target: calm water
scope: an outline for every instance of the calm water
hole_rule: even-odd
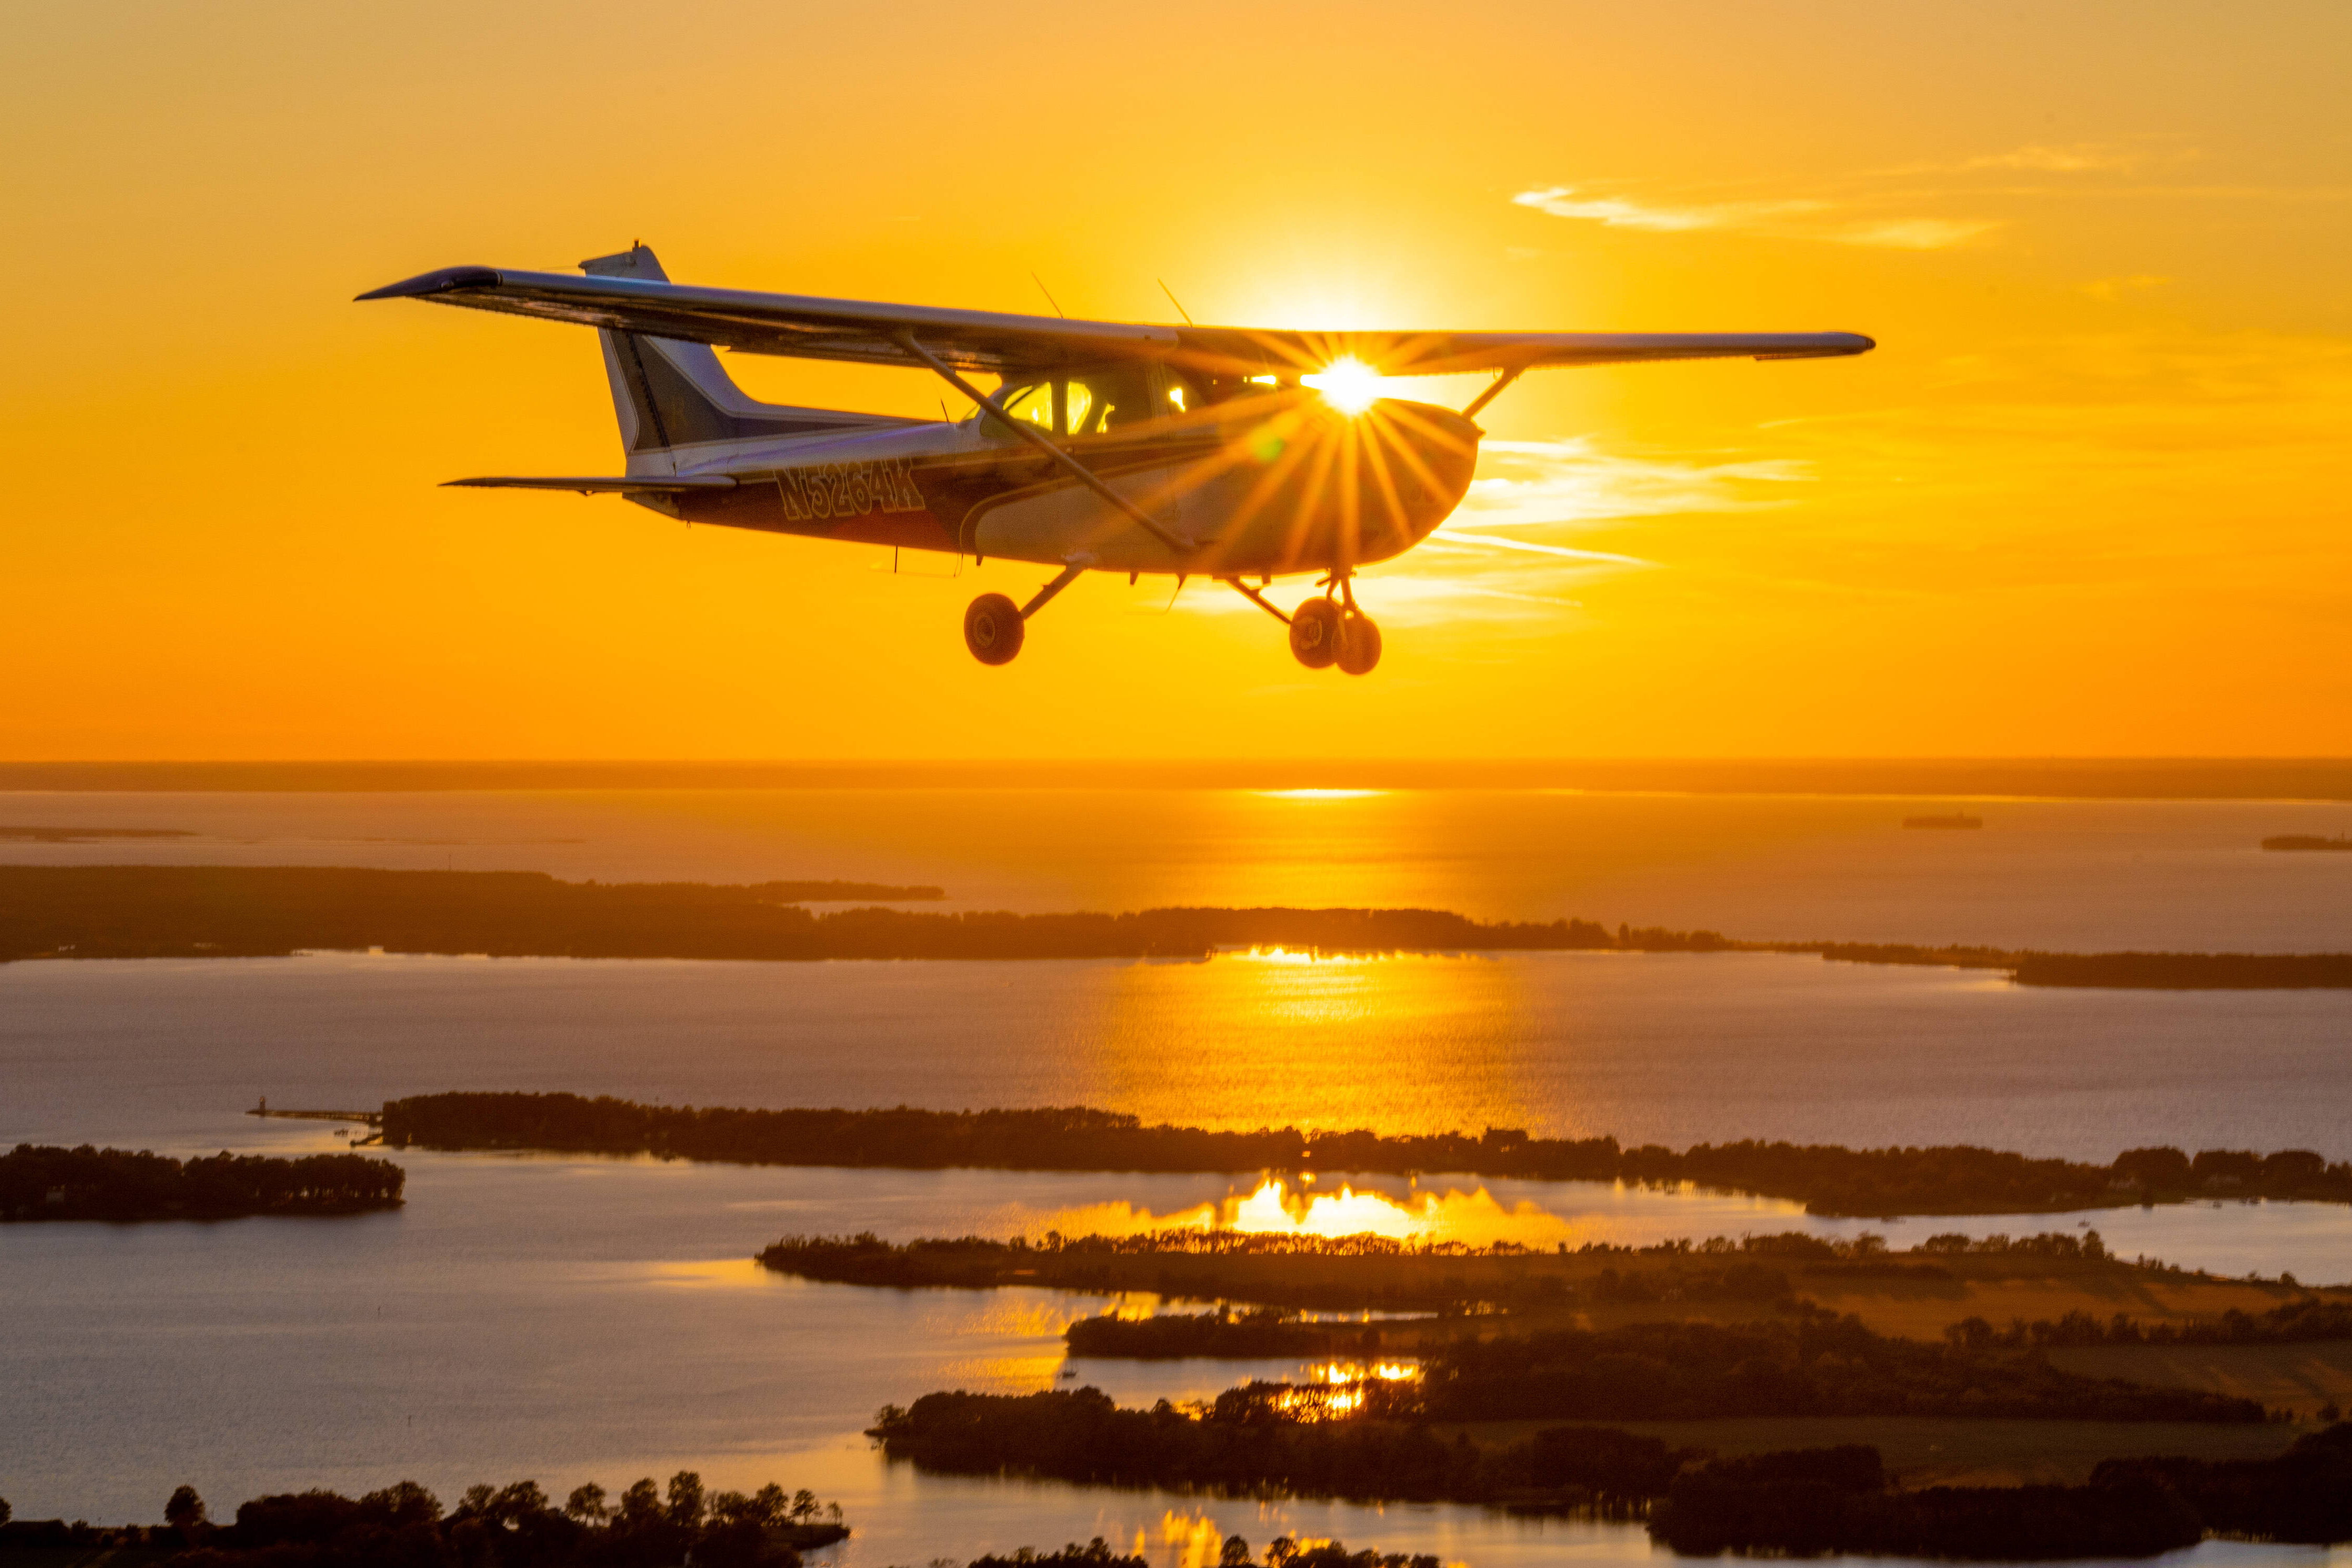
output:
[[[721,1103],[1094,1104],[1215,1125],[1518,1126],[1675,1143],[1752,1135],[1857,1142],[1969,1141],[2100,1160],[2140,1142],[2352,1152],[2352,995],[2032,992],[1952,972],[1860,969],[1779,957],[1542,955],[1300,963],[736,965],[332,957],[277,961],[0,966],[0,1141],[117,1142],[181,1151],[333,1146],[325,1128],[240,1118],[245,1104],[357,1104],[444,1087],[560,1089]],[[359,1221],[0,1229],[0,1488],[23,1517],[153,1518],[171,1486],[191,1479],[217,1505],[291,1485],[363,1489],[411,1475],[443,1491],[530,1474],[554,1490],[694,1467],[715,1486],[804,1485],[841,1500],[859,1531],[836,1558],[866,1568],[1102,1535],[1186,1568],[1235,1530],[1260,1544],[1283,1529],[1488,1565],[1649,1557],[1640,1531],[1442,1509],[1355,1510],[922,1478],[882,1465],[856,1435],[877,1405],[942,1385],[1026,1390],[1061,1383],[1060,1327],[1100,1303],[1034,1292],[894,1295],[769,1278],[747,1256],[784,1231],[1041,1233],[1204,1221],[1489,1238],[1645,1240],[1766,1229],[1858,1230],[1749,1200],[1436,1178],[1309,1195],[1226,1178],[735,1170],[653,1163],[409,1154],[409,1207]],[[1904,833],[1899,816],[1951,803],[1431,793],[1305,797],[1228,793],[1001,791],[324,796],[0,796],[0,821],[196,828],[207,837],[159,847],[0,845],[5,858],[530,868],[579,877],[835,877],[945,883],[964,906],[1131,908],[1170,902],[1423,903],[1491,916],[1584,915],[1769,935],[2285,950],[2352,947],[2352,858],[2262,856],[2261,836],[2352,826],[2346,806],[1984,803],[1982,834]],[[2235,1205],[2088,1215],[2116,1248],[2219,1269],[2352,1278],[2347,1211],[2310,1205]],[[1254,1370],[1229,1363],[1075,1368],[1123,1400],[1209,1394]],[[2070,1226],[2084,1215],[1871,1226],[1890,1234]],[[2319,1563],[2328,1554],[2210,1543],[2179,1561]]]

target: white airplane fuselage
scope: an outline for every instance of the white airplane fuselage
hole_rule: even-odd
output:
[[[686,521],[1060,565],[1084,557],[1095,570],[1255,576],[1339,570],[1391,559],[1423,541],[1459,505],[1473,475],[1480,430],[1472,421],[1441,406],[1386,399],[1350,417],[1308,389],[1271,390],[1207,409],[1059,443],[1113,489],[1195,550],[1187,552],[1157,536],[991,419],[910,422],[677,446],[631,455],[631,477],[731,478],[735,487],[632,498]]]

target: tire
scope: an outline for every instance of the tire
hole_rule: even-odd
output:
[[[1352,676],[1360,676],[1370,672],[1379,663],[1382,650],[1382,637],[1377,624],[1369,616],[1358,613],[1345,616],[1340,620],[1336,662],[1342,671]]]
[[[1301,665],[1317,669],[1330,667],[1339,654],[1340,615],[1338,605],[1327,598],[1316,597],[1303,602],[1292,616],[1289,630],[1289,647]]]
[[[964,635],[968,648],[983,665],[1001,666],[1009,662],[1021,651],[1024,637],[1024,625],[1017,607],[1008,596],[994,593],[981,595],[969,605],[964,619]]]

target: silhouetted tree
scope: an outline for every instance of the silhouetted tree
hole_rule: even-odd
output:
[[[667,1515],[671,1524],[687,1529],[698,1527],[702,1521],[705,1511],[705,1497],[702,1480],[698,1472],[682,1470],[674,1474],[668,1484]]]
[[[205,1522],[206,1509],[201,1498],[192,1485],[183,1484],[174,1489],[167,1500],[163,1513],[165,1523],[179,1531],[184,1540],[190,1540],[194,1529]]]

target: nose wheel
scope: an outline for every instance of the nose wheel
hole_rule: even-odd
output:
[[[1383,647],[1379,626],[1354,603],[1349,580],[1343,576],[1335,583],[1341,597],[1336,600],[1327,595],[1307,600],[1289,617],[1289,645],[1295,658],[1305,667],[1319,669],[1335,666],[1347,674],[1361,676],[1377,667]]]

